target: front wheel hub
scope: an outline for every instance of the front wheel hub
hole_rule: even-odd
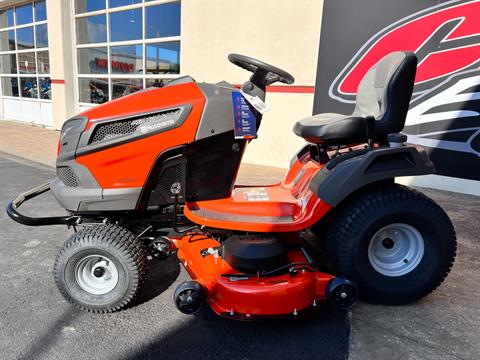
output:
[[[113,262],[107,257],[100,255],[90,255],[81,259],[76,266],[75,271],[75,275],[76,281],[80,288],[89,293],[95,295],[103,295],[108,293],[116,287],[119,277],[117,268]]]
[[[105,274],[105,269],[102,267],[98,267],[94,269],[93,273],[95,277],[100,278]]]

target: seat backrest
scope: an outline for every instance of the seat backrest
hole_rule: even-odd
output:
[[[414,53],[399,51],[390,53],[384,57],[368,71],[362,79],[358,87],[354,115],[365,117],[372,116],[376,118],[374,134],[376,140],[383,140],[389,133],[400,132],[404,126],[411,96],[413,91],[417,62],[417,58]]]

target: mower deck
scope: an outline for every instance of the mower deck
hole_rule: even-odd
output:
[[[241,273],[234,269],[221,256],[222,249],[220,243],[207,235],[188,235],[176,241],[179,259],[194,281],[198,281],[207,292],[207,300],[213,311],[223,316],[247,320],[260,316],[290,316],[294,316],[316,304],[316,301],[326,300],[326,287],[333,276],[317,271],[300,247],[288,251],[289,267],[268,276],[263,276],[259,273],[254,275]]]

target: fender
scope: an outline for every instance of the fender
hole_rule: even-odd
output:
[[[344,161],[338,161],[342,159],[334,158],[327,163],[321,170],[317,172],[310,183],[309,189],[317,195],[321,199],[333,207],[337,206],[353,192],[367,185],[383,180],[404,176],[426,175],[435,173],[435,168],[424,149],[421,147],[413,145],[409,145],[396,148],[385,147],[367,151],[360,151],[357,156],[351,156],[347,153]]]

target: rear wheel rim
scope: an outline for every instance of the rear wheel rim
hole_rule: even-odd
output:
[[[371,266],[379,273],[385,276],[392,277],[397,277],[405,275],[416,269],[423,257],[425,248],[424,240],[420,232],[412,226],[404,223],[396,223],[385,226],[377,231],[370,241],[368,249],[368,256]]]
[[[77,264],[75,270],[75,277],[78,284],[84,291],[94,295],[103,295],[108,293],[114,289],[118,282],[118,271],[116,265],[107,257],[100,255],[90,255],[81,259]]]

